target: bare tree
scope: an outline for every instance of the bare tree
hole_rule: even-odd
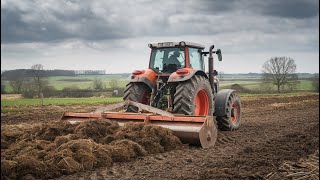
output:
[[[24,83],[22,88],[22,92],[21,92],[23,97],[28,98],[33,98],[38,95],[39,95],[36,89],[37,89],[34,82],[32,78],[30,79],[26,79],[25,83]]]
[[[9,80],[9,84],[10,84],[13,90],[13,92],[18,94],[22,92],[22,90],[24,83],[24,79],[22,78],[16,78],[18,79],[13,79]]]
[[[6,80],[8,80],[9,84],[12,88],[14,93],[22,93],[22,91],[24,84],[25,79],[26,81],[26,76],[24,72],[20,72],[18,73],[7,73],[6,76]]]
[[[109,83],[110,86],[112,90],[116,90],[118,88],[118,84],[119,84],[118,80],[114,79],[112,79]]]
[[[104,84],[102,80],[97,78],[94,78],[93,83],[92,85],[94,90],[100,90],[100,91],[104,89]]]
[[[35,64],[34,66],[33,64],[31,68],[33,77],[34,84],[36,88],[37,93],[39,97],[43,96],[43,91],[48,84],[48,83],[43,66],[42,64]]]
[[[297,76],[295,74],[296,69],[296,65],[293,59],[289,57],[274,57],[264,63],[262,71],[264,74],[264,79],[267,81],[272,81],[274,85],[278,86],[277,87],[278,93],[280,93],[280,87],[286,84],[295,80]]]

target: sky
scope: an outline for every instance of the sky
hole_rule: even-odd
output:
[[[106,73],[127,73],[137,69],[147,69],[150,53],[149,43],[176,41],[188,41],[203,44],[207,49],[213,44],[222,51],[223,60],[219,62],[215,56],[215,70],[226,73],[261,73],[263,63],[272,57],[285,56],[293,58],[297,66],[297,72],[304,73],[319,73],[319,0],[313,0],[174,0],[164,0],[160,1],[146,0],[45,0],[1,0],[1,71],[13,69],[26,69],[35,64],[42,64],[47,69],[86,70],[106,70]]]

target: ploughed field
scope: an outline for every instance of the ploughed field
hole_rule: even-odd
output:
[[[242,103],[242,124],[238,130],[230,132],[219,132],[217,142],[214,147],[207,149],[192,146],[182,145],[176,137],[172,135],[170,131],[159,127],[137,124],[130,124],[124,127],[120,127],[115,123],[105,120],[90,121],[84,124],[72,125],[56,122],[64,111],[85,112],[93,111],[104,104],[74,105],[20,106],[7,108],[1,114],[1,179],[32,178],[83,179],[299,179],[319,179],[319,94],[294,95],[250,96],[241,97]]]

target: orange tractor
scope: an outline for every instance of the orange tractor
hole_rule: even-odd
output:
[[[217,54],[219,61],[222,61],[221,49],[214,50],[214,45],[210,46],[209,51],[204,51],[205,47],[199,44],[181,41],[182,42],[168,42],[149,44],[151,53],[148,70],[135,70],[132,74],[124,92],[124,102],[112,106],[125,108],[120,112],[111,112],[112,108],[108,108],[92,113],[75,113],[67,112],[63,114],[63,119],[67,119],[71,122],[76,122],[93,118],[105,118],[117,121],[121,125],[129,121],[149,123],[171,129],[175,135],[179,137],[182,142],[193,144],[200,144],[204,148],[213,146],[217,137],[217,127],[222,130],[234,130],[239,127],[241,118],[241,104],[240,99],[235,90],[229,89],[219,90],[219,80],[217,77],[218,72],[214,69],[213,58],[213,54]],[[204,56],[209,55],[208,62],[208,73],[205,72],[205,67]]]

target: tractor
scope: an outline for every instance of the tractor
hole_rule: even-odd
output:
[[[219,62],[223,60],[220,48],[214,51],[214,45],[210,46],[209,51],[204,51],[205,47],[196,43],[180,41],[182,42],[164,42],[151,44],[147,44],[151,50],[149,65],[148,69],[144,70],[135,70],[129,78],[129,82],[125,89],[123,99],[138,102],[144,104],[176,114],[203,116],[215,116],[220,130],[234,130],[239,127],[241,118],[241,104],[240,99],[235,90],[229,89],[219,90],[219,85],[218,72],[214,69],[213,54],[217,54]],[[209,54],[208,63],[208,73],[205,72],[206,69],[204,59]],[[128,112],[137,112],[137,107],[132,106],[127,109]]]
[[[213,54],[217,54],[219,61],[223,60],[220,48],[214,51],[214,45],[210,46],[209,51],[204,51],[205,47],[199,44],[195,43],[180,41],[182,42],[165,42],[150,44],[151,52],[148,70],[136,70],[130,75],[128,83],[124,91],[123,102],[98,109],[94,112],[88,113],[83,113],[65,112],[62,116],[62,120],[67,120],[71,123],[77,123],[91,119],[103,118],[115,121],[121,126],[128,122],[135,122],[155,125],[170,129],[182,142],[190,144],[199,144],[204,148],[213,147],[217,139],[218,132],[218,128],[222,130],[234,130],[239,127],[241,118],[241,104],[240,99],[235,90],[229,89],[219,89],[219,79],[217,78],[218,72],[214,69]],[[206,74],[204,57],[208,55],[208,72]]]

